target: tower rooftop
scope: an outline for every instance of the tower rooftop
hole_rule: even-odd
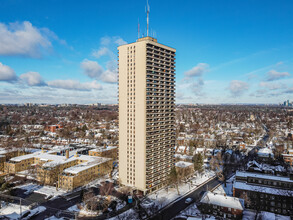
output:
[[[146,36],[148,37],[144,37],[137,39],[137,42],[144,41],[150,41],[157,42],[157,39],[153,38],[154,37]]]

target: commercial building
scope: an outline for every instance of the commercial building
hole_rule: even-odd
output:
[[[293,215],[293,176],[290,177],[278,176],[248,172],[236,171],[236,179],[233,190],[233,195],[240,198],[244,198],[246,207],[251,209],[255,209],[259,211],[266,211],[275,213],[283,215]]]
[[[174,165],[175,131],[175,54],[176,50],[172,48],[159,43],[153,37],[146,37],[137,39],[137,42],[124,45],[118,47],[119,53],[119,176],[121,184],[131,186],[145,193],[158,189],[166,184],[167,179],[171,169]]]

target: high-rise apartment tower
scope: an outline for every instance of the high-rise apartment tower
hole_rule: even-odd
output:
[[[170,47],[157,43],[157,40],[151,37],[146,37],[137,39],[137,42],[124,45],[118,47],[119,53],[119,177],[122,184],[130,186],[147,193],[160,188],[165,185],[171,170],[174,165],[175,129],[175,54],[176,50]]]

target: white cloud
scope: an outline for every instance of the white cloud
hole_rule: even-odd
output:
[[[272,70],[267,73],[267,77],[266,81],[273,81],[283,78],[287,76],[289,76],[291,75],[287,72],[279,72],[275,70]]]
[[[107,68],[105,71],[103,68],[98,62],[85,59],[81,64],[81,68],[83,69],[85,75],[86,75],[91,78],[95,79],[100,80],[107,83],[113,83],[117,82],[117,69],[115,63],[115,61],[109,61],[107,64]]]
[[[46,84],[43,80],[41,76],[38,72],[29,72],[27,73],[21,74],[19,77],[20,79],[28,85],[31,86],[45,86]]]
[[[203,75],[203,73],[204,73],[208,70],[209,66],[208,64],[204,63],[200,63],[198,64],[191,69],[187,71],[184,73],[186,77],[198,77]]]
[[[55,88],[57,88],[69,90],[89,91],[92,90],[98,90],[102,89],[102,86],[95,81],[82,83],[76,80],[55,80],[47,82],[48,86]]]
[[[17,79],[17,77],[13,69],[8,66],[3,64],[0,61],[0,81],[5,81],[9,82],[16,81]],[[1,36],[0,38],[1,40]]]
[[[106,55],[112,56],[113,54],[113,52],[109,50],[110,49],[106,47],[102,47],[97,50],[93,51],[92,55],[97,58],[99,58]]]
[[[102,90],[94,90],[87,91],[73,90],[50,87],[49,86],[43,87],[24,87],[20,90],[17,85],[8,89],[0,87],[0,103],[23,103],[27,102],[36,103],[49,103],[53,104],[60,103],[70,103],[87,104],[100,102],[101,103],[117,103],[117,85],[113,84],[104,84]]]
[[[32,57],[40,57],[43,49],[49,49],[52,45],[46,35],[39,29],[34,27],[30,22],[26,21],[22,23],[12,23],[6,26],[4,23],[0,23],[0,55],[5,55],[9,56],[16,55]]]
[[[293,92],[293,87],[289,88],[288,89],[284,91],[284,93],[288,93],[292,94]]]
[[[85,75],[86,75],[91,78],[95,79],[99,79],[102,74],[104,71],[103,67],[102,66],[98,64],[98,62],[85,59],[81,64],[81,68],[83,69]]]
[[[204,95],[202,93],[202,91],[204,84],[204,80],[203,82],[202,78],[198,78],[197,81],[196,81],[191,84],[191,88],[194,94],[198,96],[200,95]]]
[[[103,37],[100,39],[101,45],[107,46],[108,45],[111,43],[111,37],[106,36],[104,37]]]
[[[120,37],[114,37],[114,41],[116,45],[117,44],[119,46],[126,44],[128,43]]]
[[[106,72],[105,70],[101,76],[101,80],[104,82],[111,83],[116,83],[117,81],[117,72],[112,71],[108,70],[106,70]]]
[[[100,80],[107,83],[116,83],[117,81],[117,60],[116,62],[117,57],[116,53],[117,47],[118,46],[128,43],[122,39],[122,38],[118,36],[110,37],[106,36],[101,38],[101,42],[100,43],[101,45],[99,49],[95,50],[92,52],[92,56],[99,59],[103,56],[106,56],[110,58],[105,69],[96,61],[91,61],[86,59],[81,63],[81,67],[83,70],[85,75],[89,76],[91,78],[95,79]]]
[[[286,88],[286,85],[282,83],[277,83],[265,82],[261,82],[258,84],[262,87],[264,87],[270,90],[275,90],[279,89]]]
[[[119,46],[128,43],[122,39],[122,38],[118,36],[111,37],[105,36],[107,37],[102,37],[100,41],[101,41],[101,45],[98,50],[93,50],[92,54],[95,58],[99,58],[103,56],[109,56],[112,60],[116,59],[116,54],[117,46]],[[114,51],[116,52],[113,52]]]
[[[230,83],[229,87],[228,88],[233,96],[241,96],[244,92],[248,90],[249,87],[247,83],[243,81],[236,80],[232,80]]]

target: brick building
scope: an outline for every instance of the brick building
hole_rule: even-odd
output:
[[[266,211],[275,213],[283,215],[291,215],[292,217],[293,211],[293,175],[291,178],[287,177],[278,176],[248,172],[243,172],[237,171],[236,175],[236,179],[233,190],[233,195],[239,198],[245,198],[245,205],[247,208],[254,209],[260,211]]]
[[[287,163],[291,166],[293,166],[293,150],[290,150],[286,153],[288,154],[282,154],[283,157],[285,162]]]
[[[61,128],[63,128],[63,125],[57,124],[55,125],[49,125],[45,127],[45,130],[48,131],[53,132],[57,132],[55,131]]]
[[[77,187],[81,186],[89,182],[102,175],[104,175],[112,170],[112,159],[95,156],[83,155],[78,155],[77,152],[72,152],[66,151],[66,156],[56,155],[54,150],[51,155],[51,153],[45,152],[43,150],[34,153],[12,158],[7,162],[5,162],[4,169],[6,173],[13,174],[26,170],[31,171],[32,174],[36,174],[36,177],[40,184],[52,185],[56,185],[61,188],[68,189],[73,189]]]
[[[99,148],[89,150],[89,155],[92,156],[97,156],[101,157],[112,158],[114,160],[118,159],[117,158],[118,152],[118,148],[115,146],[103,146],[101,147],[97,147]]]
[[[202,212],[202,213],[209,214],[222,218],[227,219],[242,219],[243,212],[244,206],[244,201],[241,199],[234,197],[219,194],[215,194],[211,192],[206,192],[201,198],[199,207]]]

